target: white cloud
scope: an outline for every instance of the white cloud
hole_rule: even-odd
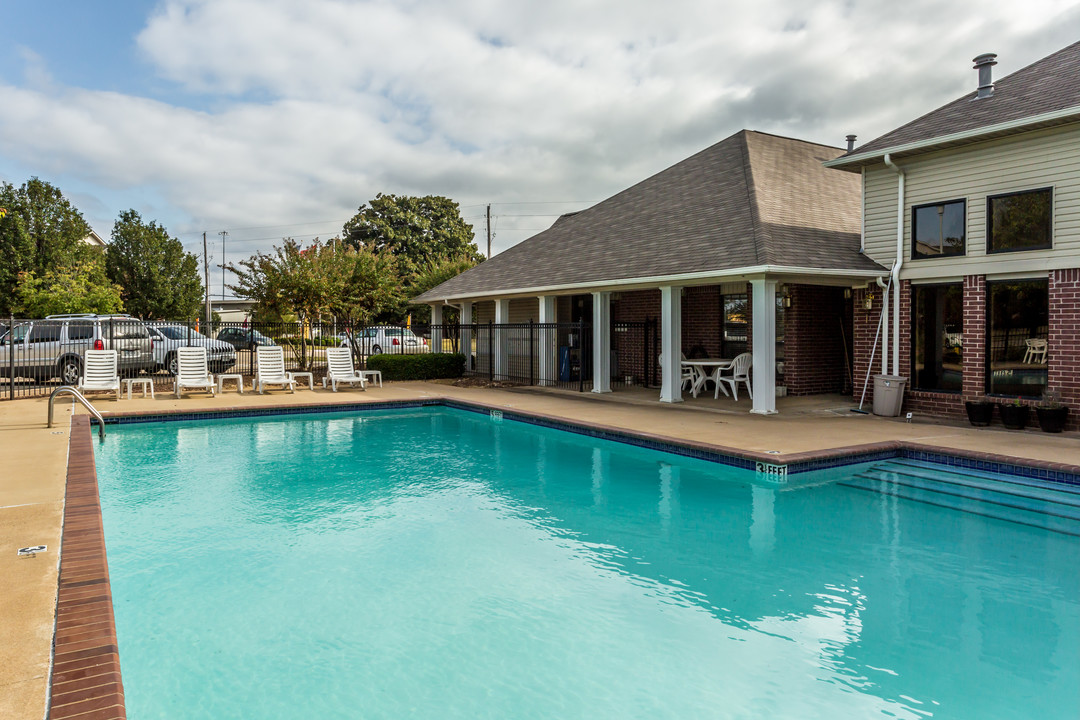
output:
[[[33,86],[0,86],[0,153],[25,167],[109,189],[110,193],[151,191],[163,203],[158,218],[176,232],[344,219],[378,191],[446,194],[464,203],[601,199],[744,127],[839,144],[848,131],[866,141],[971,89],[975,79],[968,60],[983,51],[999,51],[1000,70],[1012,71],[1073,41],[1080,26],[1080,13],[1068,1],[1030,0],[1021,19],[1010,5],[980,2],[826,2],[810,5],[772,0],[732,5],[696,0],[663,3],[599,2],[497,3],[486,0],[371,2],[328,0],[167,0],[136,39],[142,54],[163,78],[184,92],[210,98],[214,110],[202,111],[144,98],[48,85],[38,60],[32,62]],[[501,218],[496,250],[521,239],[553,218],[511,218]],[[526,215],[571,209],[553,205]]]

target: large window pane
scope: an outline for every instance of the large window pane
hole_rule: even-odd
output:
[[[948,285],[914,286],[913,291],[912,385],[914,389],[948,391],[958,391],[962,390],[963,310],[963,284]]]
[[[1052,189],[1043,189],[988,198],[988,251],[993,252],[1042,249],[1051,248],[1052,204]]]
[[[965,255],[965,217],[966,202],[962,200],[915,207],[913,211],[913,258],[919,258],[958,255]]]
[[[724,358],[733,358],[747,350],[747,334],[748,328],[747,309],[748,299],[745,293],[723,295],[722,299],[723,307],[722,344],[721,353]]]
[[[1048,280],[1042,280],[992,282],[987,284],[988,304],[988,317],[989,369],[986,392],[993,394],[1033,397],[1042,395],[1047,383],[1047,359],[1052,348],[1048,348]]]

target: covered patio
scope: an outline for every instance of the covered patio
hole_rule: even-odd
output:
[[[825,168],[822,163],[843,153],[841,149],[744,130],[587,210],[560,218],[553,227],[414,299],[432,306],[432,323],[440,325],[446,304],[460,309],[462,347],[476,349],[467,355],[471,369],[486,368],[493,379],[510,379],[514,362],[522,362],[538,385],[558,384],[575,368],[580,385],[602,395],[621,383],[657,386],[656,399],[666,404],[684,401],[683,360],[707,360],[711,374],[728,366],[740,355],[750,355],[749,386],[754,400],[739,404],[762,416],[777,413],[776,394],[850,393],[855,385],[852,375],[851,288],[865,287],[888,271],[861,254],[859,178]],[[637,323],[657,330],[634,344],[624,340]],[[644,358],[632,373],[627,360]]]

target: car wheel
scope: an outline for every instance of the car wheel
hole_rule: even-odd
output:
[[[382,353],[382,348],[378,345],[376,345],[372,347],[370,355],[378,355]]]
[[[178,371],[178,362],[176,354],[172,354],[167,357],[166,363],[166,368],[168,373],[173,376],[177,375]]]
[[[72,357],[67,357],[61,361],[59,370],[60,378],[65,385],[76,385],[82,374],[82,369],[81,362],[78,358]]]

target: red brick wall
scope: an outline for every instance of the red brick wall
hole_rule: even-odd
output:
[[[1048,341],[1048,387],[1060,393],[1060,401],[1070,408],[1066,430],[1080,430],[1080,269],[1052,270],[1049,276],[1049,307],[1050,311]]]
[[[842,392],[848,387],[844,345],[842,327],[847,325],[843,289],[806,285],[789,285],[786,290],[791,299],[791,307],[785,310],[785,362],[784,383],[789,395],[804,395]]]
[[[986,381],[986,329],[987,325],[986,306],[986,281],[983,275],[971,275],[964,278],[963,314],[963,400],[978,399],[985,395]]]
[[[721,357],[720,328],[721,324],[720,287],[716,285],[685,288],[682,300],[682,349],[690,357]]]
[[[882,296],[883,290],[872,284],[869,288],[853,290],[853,358],[854,380],[853,396],[858,402],[863,391],[882,308]],[[864,409],[872,408],[873,390],[873,375],[880,373],[881,363],[881,340],[879,336],[876,349],[872,357],[873,367],[870,373],[870,381],[866,389]],[[865,309],[865,301],[868,295],[873,295],[872,309]]]

